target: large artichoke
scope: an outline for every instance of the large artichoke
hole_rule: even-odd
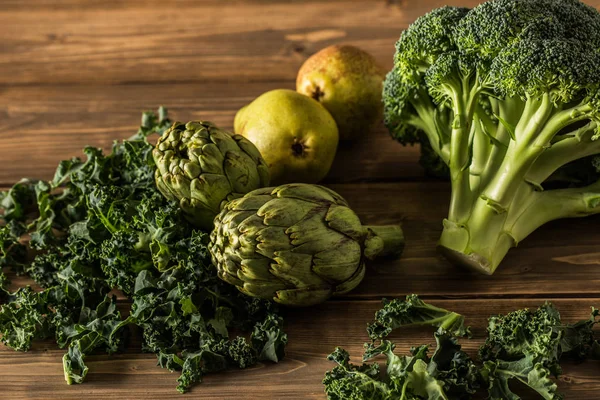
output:
[[[215,227],[211,234],[209,248],[220,277],[248,295],[274,300],[285,305],[304,306],[321,303],[331,296],[345,293],[356,287],[365,276],[365,258],[371,259],[379,255],[400,255],[404,242],[401,228],[397,225],[377,227],[364,226],[342,197],[330,189],[318,185],[300,184],[288,184],[276,187],[258,189],[226,204],[215,220]]]
[[[220,129],[211,123],[203,121],[192,121],[185,124],[176,121],[160,138],[154,150],[153,155],[157,168],[155,176],[158,189],[166,198],[179,202],[180,206],[192,223],[207,230],[212,229],[214,218],[226,202],[269,184],[269,172],[268,167],[255,146],[245,138]]]

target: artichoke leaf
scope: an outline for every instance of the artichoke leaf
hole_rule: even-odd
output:
[[[184,217],[195,225],[200,226],[210,226],[205,224],[211,224],[214,216],[213,212],[205,208],[204,204],[194,199],[181,198],[180,203],[181,208],[185,213]]]
[[[276,276],[281,277],[288,275],[293,270],[297,271],[304,269],[311,270],[313,264],[312,259],[312,255],[306,254],[298,253],[293,250],[277,251],[273,260],[276,262],[271,264],[272,273]]]
[[[256,211],[260,209],[263,205],[272,200],[271,196],[267,194],[262,194],[260,195],[247,196],[235,199],[228,203],[226,206],[227,209],[233,211]]]
[[[313,265],[313,271],[317,274],[322,277],[326,280],[330,282],[342,282],[346,280],[351,278],[356,273],[357,267],[357,262],[350,262],[346,263],[342,263],[329,265]]]
[[[190,179],[189,179],[182,174],[173,175],[171,174],[166,174],[163,178],[166,184],[170,186],[176,195],[181,198],[191,198],[191,191],[190,187],[191,183]]]
[[[338,295],[346,293],[354,289],[362,281],[364,277],[366,272],[366,268],[364,263],[361,263],[352,276],[352,277],[347,280],[336,286],[333,294]]]
[[[221,269],[218,273],[219,278],[228,283],[237,286],[239,289],[243,284],[243,282],[234,275],[222,270]]]
[[[210,174],[203,174],[191,182],[191,197],[201,202],[202,203],[216,214],[220,211],[221,200],[231,191],[228,179],[224,175]]]
[[[245,282],[278,280],[270,271],[271,260],[263,257],[259,257],[261,258],[247,259],[242,260],[240,269],[239,269],[237,274],[239,279]]]
[[[262,255],[271,259],[275,257],[275,252],[278,251],[292,249],[293,246],[284,228],[276,226],[270,226],[259,230],[256,236],[256,240],[258,243],[256,247],[257,253],[262,254]]]
[[[277,253],[277,257],[274,259],[275,263],[271,264],[271,273],[282,280],[286,282],[291,286],[299,288],[307,286],[329,286],[328,282],[313,271],[312,257],[308,255],[296,253],[292,251],[283,251]]]
[[[262,164],[257,164],[257,171],[259,175],[261,183],[261,185],[268,186],[270,183],[270,171],[268,167],[265,163],[260,163]]]
[[[240,150],[235,140],[232,140],[232,135],[219,130],[211,130],[210,138],[212,142],[216,145],[222,154],[226,154],[229,152],[237,152]]]
[[[247,193],[256,187],[261,186],[261,181],[256,164],[247,154],[237,151],[239,152],[229,152],[225,154],[224,168],[225,174],[228,178],[233,192],[240,193]]]
[[[244,137],[236,134],[237,135],[233,135],[233,139],[237,142],[238,146],[253,160],[255,164],[259,164],[263,163],[262,156],[254,144]]]
[[[361,250],[359,245],[355,242],[348,240],[333,249],[316,254],[313,259],[313,271],[319,275],[330,281],[337,282],[341,282],[349,279],[355,272],[357,268],[361,263]]]
[[[216,145],[211,143],[203,146],[199,148],[200,152],[198,158],[200,166],[204,173],[215,174],[223,174],[223,165],[225,158]]]
[[[237,286],[240,291],[245,294],[250,296],[257,297],[265,299],[270,300],[274,299],[277,291],[286,289],[286,285],[282,283],[271,280],[273,281],[250,282],[244,282],[242,286]]]
[[[234,229],[242,223],[246,219],[255,214],[251,211],[231,211],[222,218],[221,222],[223,225],[227,225],[229,229]]]
[[[276,198],[264,204],[257,212],[257,215],[263,217],[264,223],[265,225],[274,226],[289,227],[300,222],[311,213],[314,212],[314,204],[305,201],[301,201],[287,198]]]
[[[248,257],[252,258],[255,253],[255,249],[257,245],[256,236],[252,234],[245,233],[240,235],[238,241],[239,239],[239,248],[237,252],[241,258]]]
[[[299,248],[301,247],[309,251],[313,254],[330,248],[342,240],[348,237],[334,230],[328,228],[323,222],[324,214],[324,209],[320,213],[316,213],[294,225],[290,226],[286,231],[290,238],[293,245]]]
[[[158,168],[155,172],[155,179],[157,187],[165,197],[166,198],[171,201],[177,201],[178,197],[174,194],[172,190],[164,181],[161,174],[159,169]]]
[[[184,160],[186,161],[182,161],[182,167],[183,171],[187,177],[191,180],[192,179],[194,179],[202,173],[202,170],[200,166],[196,163],[189,160]]]
[[[329,190],[323,190],[324,187],[317,185],[295,184],[288,184],[277,187],[272,193],[279,198],[289,198],[303,200],[307,202],[329,204],[327,203],[336,202],[336,200]]]
[[[276,295],[273,300],[278,303],[290,306],[309,306],[321,303],[328,299],[332,294],[330,287],[303,287],[303,288],[280,290],[276,292]]]
[[[329,227],[346,235],[355,240],[362,240],[365,235],[364,229],[357,215],[348,207],[339,205],[331,205],[325,218]]]
[[[334,199],[335,203],[335,204],[348,207],[349,206],[346,200],[340,195],[331,189],[324,186],[319,186],[319,188],[323,191],[327,193]]]
[[[320,266],[344,264],[352,262],[356,265],[361,261],[362,251],[360,244],[346,237],[342,237],[340,241],[336,243],[335,247],[319,252],[314,255],[314,264]]]
[[[240,223],[237,229],[240,233],[247,233],[256,234],[260,230],[264,228],[263,221],[261,217],[255,214],[253,214]]]

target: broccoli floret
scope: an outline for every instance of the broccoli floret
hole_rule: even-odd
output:
[[[385,123],[393,137],[403,143],[425,143],[423,156],[428,166],[435,166],[435,155],[448,166],[452,189],[451,202],[439,246],[448,259],[491,275],[510,249],[546,222],[561,218],[585,216],[600,212],[600,175],[597,168],[600,149],[600,12],[576,0],[492,0],[472,9],[444,7],[421,17],[402,34],[396,46],[393,69],[387,76],[384,86]]]

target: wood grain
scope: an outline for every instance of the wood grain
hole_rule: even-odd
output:
[[[344,297],[354,299],[378,299],[383,296],[395,297],[413,293],[434,297],[452,298],[511,297],[593,297],[599,294],[600,278],[598,271],[600,260],[600,232],[596,228],[600,220],[600,215],[585,218],[555,221],[539,229],[510,252],[493,276],[484,276],[452,265],[437,253],[435,246],[442,229],[442,220],[446,216],[450,191],[448,184],[431,182],[407,182],[403,183],[380,183],[327,185],[345,197],[364,223],[372,225],[401,223],[406,239],[406,248],[401,258],[393,260],[381,259],[370,262],[367,275],[358,288]],[[12,277],[17,285],[23,284],[25,279]]]
[[[236,82],[286,80],[293,83],[299,66],[312,53],[331,44],[341,42],[357,45],[369,50],[389,70],[395,42],[404,28],[415,19],[432,8],[443,5],[444,1],[408,2],[404,5],[388,6],[385,1],[258,1],[222,1],[184,2],[167,5],[163,2],[95,2],[90,5],[84,0],[76,1],[70,0],[63,2],[37,1],[29,7],[22,2],[10,1],[0,12],[0,24],[3,32],[3,45],[0,49],[0,84],[66,83],[70,84],[97,83],[111,84],[141,82]],[[455,4],[476,4],[474,0],[462,1],[453,0]]]
[[[322,305],[309,309],[290,310],[286,318],[290,341],[287,358],[280,364],[262,364],[244,371],[230,371],[205,377],[204,384],[196,386],[186,398],[287,399],[324,398],[321,382],[324,372],[333,366],[325,357],[337,346],[345,347],[358,362],[362,352],[362,343],[368,340],[365,327],[380,306],[379,301],[330,301]],[[182,398],[174,389],[176,376],[156,366],[155,356],[147,354],[95,355],[88,358],[90,370],[87,381],[82,385],[68,387],[64,382],[61,363],[62,351],[48,344],[35,349],[35,357],[30,353],[18,353],[0,346],[0,363],[11,366],[0,373],[0,383],[4,393],[14,394],[15,398],[40,399],[71,399],[78,398],[113,399]],[[474,339],[461,341],[465,350],[474,357],[483,340],[488,316],[525,307],[535,308],[547,299],[530,300],[435,300],[433,304],[464,314],[468,324],[472,326]],[[559,380],[560,390],[565,393],[567,399],[593,399],[600,387],[597,377],[600,372],[600,362],[588,361],[581,364],[564,362],[564,373]],[[591,305],[600,305],[600,297],[582,300],[553,300],[567,322],[588,318]],[[431,329],[407,329],[394,333],[391,337],[398,345],[397,354],[405,354],[413,345],[434,343]]]
[[[224,83],[161,85],[10,87],[0,88],[0,131],[2,135],[2,145],[0,149],[0,184],[9,185],[24,177],[51,179],[60,160],[82,155],[81,150],[86,145],[101,147],[108,151],[114,140],[127,138],[137,131],[142,110],[156,110],[160,104],[171,109],[172,119],[184,121],[199,119],[209,120],[226,129],[232,129],[234,116],[237,110],[265,91],[278,88],[293,88],[293,82],[272,82],[268,83],[248,83],[233,85]],[[383,181],[423,179],[424,173],[418,163],[419,147],[405,147],[393,140],[381,122],[377,128],[354,145],[341,145],[327,181],[332,182]]]
[[[206,119],[230,130],[235,112],[263,92],[277,88],[293,88],[297,70],[307,57],[330,44],[345,43],[357,45],[372,53],[384,68],[391,68],[394,45],[402,30],[423,13],[445,4],[473,7],[478,0],[348,0],[312,1],[258,0],[173,0],[3,0],[0,9],[0,133],[0,185],[5,187],[24,176],[48,179],[61,159],[80,155],[82,146],[91,145],[109,149],[113,140],[126,138],[136,131],[141,111],[163,105],[169,107],[174,120]],[[365,224],[402,223],[408,243],[402,259],[373,261],[364,282],[351,294],[311,309],[289,310],[286,321],[290,340],[287,359],[278,365],[266,364],[244,371],[230,371],[209,376],[184,398],[175,392],[176,375],[158,368],[153,354],[142,354],[139,333],[135,332],[125,354],[89,356],[90,373],[84,385],[66,386],[62,374],[61,351],[50,341],[39,343],[29,353],[17,353],[0,345],[0,399],[184,399],[324,399],[321,377],[333,365],[324,358],[337,345],[345,346],[358,361],[366,337],[365,324],[371,320],[381,297],[398,297],[417,292],[435,304],[463,313],[474,329],[475,339],[463,342],[466,350],[473,355],[484,337],[487,316],[538,305],[552,298],[568,321],[585,318],[591,305],[600,306],[600,234],[597,228],[600,216],[549,223],[512,250],[493,277],[485,277],[453,267],[436,253],[435,246],[448,205],[449,184],[426,179],[417,163],[419,149],[393,143],[382,124],[352,147],[341,146],[326,183],[347,198]],[[600,399],[600,361],[580,364],[567,363],[559,384],[567,399]],[[394,335],[399,352],[406,352],[411,345],[433,342],[430,331],[410,329]],[[14,287],[30,283],[26,278],[12,277]],[[124,312],[130,304],[121,296],[119,305]],[[585,2],[600,8],[600,0],[590,0]]]

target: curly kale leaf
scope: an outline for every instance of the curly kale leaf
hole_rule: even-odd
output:
[[[257,350],[259,360],[269,360],[275,362],[281,361],[285,354],[285,347],[287,343],[287,335],[282,331],[283,323],[283,319],[275,314],[268,314],[263,322],[257,322],[251,334],[251,340],[253,348]]]
[[[21,273],[25,265],[27,250],[26,246],[20,243],[20,238],[26,230],[26,228],[22,223],[15,220],[11,220],[4,226],[0,226],[0,269],[4,267],[12,267],[16,273]]]
[[[464,317],[459,314],[437,307],[431,305],[422,301],[417,295],[407,295],[405,300],[399,299],[390,300],[384,299],[382,309],[378,310],[375,315],[375,322],[368,326],[367,331],[371,339],[378,339],[388,336],[393,330],[403,326],[418,325],[428,325],[437,327],[450,332],[456,336],[471,336],[470,329],[464,326]]]
[[[253,365],[260,359],[277,361],[283,357],[287,336],[282,330],[282,319],[273,313],[273,306],[266,302],[244,296],[235,289],[219,280],[213,267],[208,267],[206,248],[203,243],[206,234],[195,231],[189,240],[183,240],[172,248],[171,258],[177,266],[162,273],[152,270],[141,271],[136,279],[131,318],[142,330],[144,337],[144,350],[157,353],[159,366],[181,372],[177,389],[184,393],[194,382],[200,382],[205,373],[214,372],[232,366],[243,368]],[[254,325],[250,343],[242,337],[230,338],[230,330],[235,329],[247,329],[249,325]]]
[[[328,399],[404,399],[408,400],[419,399],[467,399],[478,389],[478,374],[476,365],[462,350],[456,339],[450,334],[440,330],[436,335],[437,348],[431,358],[428,355],[428,346],[421,346],[411,349],[411,356],[399,356],[394,353],[395,344],[387,340],[383,340],[377,345],[366,343],[362,366],[351,364],[348,353],[339,347],[327,358],[339,364],[331,370],[327,372],[323,381]],[[377,362],[365,363],[381,355],[386,357],[386,370],[382,373]]]
[[[55,327],[51,322],[51,315],[50,304],[48,300],[48,292],[36,292],[29,287],[18,289],[15,293],[7,293],[6,299],[6,303],[0,307],[0,333],[2,334],[1,341],[7,346],[16,350],[25,351],[30,349],[33,341],[39,339],[45,339],[54,335]]]
[[[562,397],[557,391],[557,386],[549,377],[558,375],[562,372],[559,363],[562,356],[572,356],[580,359],[592,356],[597,345],[594,339],[593,328],[597,322],[598,310],[593,308],[590,318],[573,324],[562,324],[558,310],[549,302],[535,310],[524,309],[489,318],[488,337],[480,350],[480,356],[484,363],[482,374],[486,381],[491,399],[519,399],[519,397],[510,391],[509,384],[510,380],[515,379],[530,387],[546,399],[561,399]]]
[[[66,380],[68,384],[83,382],[88,371],[84,361],[86,355],[99,348],[110,354],[116,352],[119,348],[122,336],[121,328],[130,322],[127,320],[123,321],[119,312],[116,307],[116,297],[107,297],[93,310],[87,307],[80,311],[79,320],[73,324],[61,324],[61,328],[57,333],[57,343],[62,347],[69,343],[68,351],[63,357],[63,367]],[[58,311],[55,318],[61,318],[63,312]],[[65,318],[69,319],[68,309]]]
[[[8,191],[0,192],[0,210],[3,210],[1,218],[7,222],[14,220],[24,222],[29,214],[37,210],[35,188],[36,181],[31,181],[27,179],[23,179],[11,187]]]
[[[494,362],[490,361],[485,361],[482,371],[482,375],[487,382],[489,398],[491,400],[520,400],[520,397],[513,392],[509,386],[509,382],[514,379],[528,386],[539,394],[545,399],[562,399],[561,395],[557,393],[557,385],[549,377],[548,369],[541,363],[534,363],[532,356],[528,356],[522,359],[514,361],[506,361],[498,360]]]
[[[195,230],[184,218],[178,205],[165,199],[154,185],[155,166],[148,136],[162,133],[170,124],[163,107],[156,113],[144,113],[139,131],[128,140],[114,143],[111,154],[92,147],[84,148],[85,160],[74,158],[60,162],[52,181],[22,181],[0,196],[0,206],[5,212],[0,218],[0,266],[18,267],[45,289],[39,293],[27,287],[13,294],[5,290],[6,277],[0,273],[1,298],[7,302],[0,307],[0,332],[3,342],[18,350],[27,350],[35,339],[53,337],[59,346],[68,348],[62,362],[67,383],[81,383],[88,372],[85,356],[98,351],[113,353],[121,347],[125,324],[137,324],[143,333],[143,349],[157,354],[159,366],[179,371],[178,390],[184,391],[208,373],[231,367],[245,368],[264,360],[278,361],[283,357],[287,336],[282,330],[283,321],[272,303],[248,297],[218,278],[206,248],[207,234]],[[116,307],[115,299],[107,295],[112,288],[120,289],[133,300],[130,316],[123,320]],[[26,233],[32,235],[28,247],[38,250],[30,263],[25,259],[27,247],[19,243]],[[249,339],[232,333],[241,331],[250,333]]]

